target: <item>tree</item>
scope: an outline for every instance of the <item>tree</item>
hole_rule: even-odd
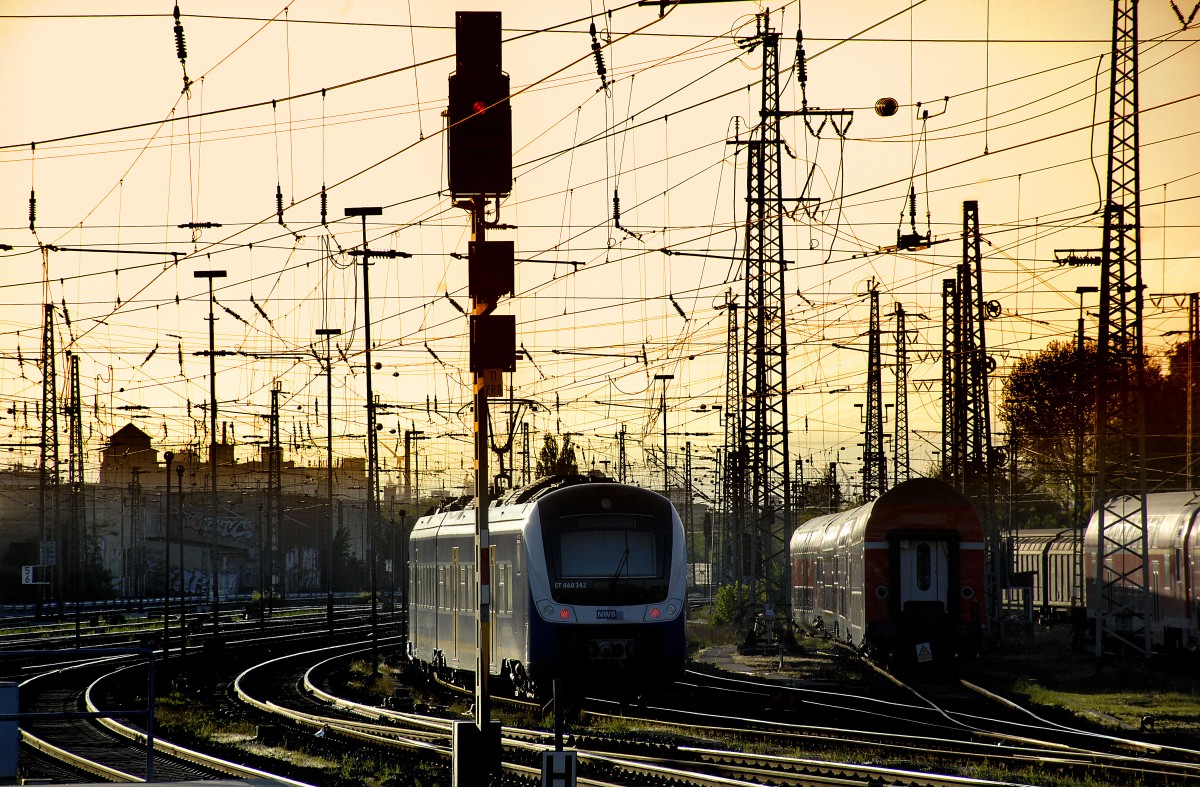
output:
[[[1023,489],[1030,507],[1018,521],[1027,526],[1064,526],[1077,525],[1090,507],[1095,459],[1095,404],[1099,357],[1096,342],[1086,341],[1080,354],[1075,342],[1052,342],[1043,350],[1018,359],[1004,384],[998,414],[1009,424],[1010,450],[1016,450],[1021,478],[1017,486]],[[1179,488],[1182,483],[1183,381],[1184,374],[1165,376],[1154,360],[1147,358],[1143,365],[1146,448],[1145,455],[1150,489]],[[1082,486],[1084,511],[1072,512],[1077,484]],[[1077,478],[1075,463],[1077,446],[1083,451],[1083,475]],[[1081,423],[1082,434],[1075,433]]]
[[[544,438],[543,445],[538,457],[536,471],[539,477],[558,475],[569,475],[578,473],[578,467],[575,455],[575,450],[570,440],[570,436],[564,437],[561,450],[554,435],[547,434]]]
[[[1077,484],[1085,484],[1085,478],[1076,478],[1074,459],[1077,448],[1083,451],[1086,471],[1094,454],[1094,420],[1098,356],[1095,342],[1084,342],[1082,355],[1074,342],[1053,342],[1041,351],[1018,359],[1004,384],[998,413],[1009,427],[1009,450],[1015,450],[1024,472],[1036,474],[1040,494],[1056,505],[1064,519],[1063,524],[1069,524]],[[1082,434],[1077,438],[1076,429],[1082,425]]]

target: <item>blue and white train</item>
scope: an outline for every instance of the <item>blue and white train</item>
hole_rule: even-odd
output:
[[[686,553],[682,523],[669,500],[646,489],[578,476],[549,477],[507,495],[489,508],[491,609],[492,615],[489,675],[510,682],[517,696],[544,696],[554,678],[591,689],[637,690],[681,675],[685,660]],[[431,514],[418,520],[409,538],[408,655],[425,670],[468,684],[474,681],[478,592],[474,565],[475,509],[468,508]]]

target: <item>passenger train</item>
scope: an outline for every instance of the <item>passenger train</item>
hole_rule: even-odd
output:
[[[846,643],[873,658],[900,666],[924,663],[946,663],[976,654],[983,634],[985,568],[984,532],[975,508],[965,496],[937,479],[915,478],[900,483],[874,501],[855,509],[810,519],[795,530],[790,540],[793,622],[811,632],[819,632]]]
[[[490,675],[510,682],[517,696],[543,696],[554,678],[596,689],[635,690],[680,676],[685,660],[686,551],[681,520],[668,499],[649,490],[582,476],[555,476],[511,492],[488,509],[492,606]],[[473,682],[476,659],[475,509],[468,508],[425,515],[417,521],[410,537],[408,656],[419,667],[465,683]]]
[[[1200,649],[1200,492],[1180,491],[1147,494],[1146,502],[1147,526],[1147,563],[1150,595],[1149,628],[1151,646],[1160,651]],[[1014,557],[1017,570],[1036,574],[1031,580],[1032,604],[1045,621],[1066,617],[1073,609],[1081,626],[1085,599],[1087,626],[1093,633],[1099,601],[1096,586],[1099,515],[1094,511],[1082,536],[1076,529],[1018,531]],[[1107,557],[1110,566],[1120,571],[1132,570],[1140,585],[1140,557],[1130,554],[1118,554]],[[1129,636],[1136,624],[1132,619],[1106,614],[1106,626]],[[1077,573],[1071,569],[1081,560],[1083,588],[1078,587]],[[1116,533],[1112,538],[1125,543],[1125,533]],[[1124,592],[1133,592],[1134,584],[1124,582]],[[1120,583],[1115,592],[1123,592]],[[1126,529],[1131,524],[1117,524]]]

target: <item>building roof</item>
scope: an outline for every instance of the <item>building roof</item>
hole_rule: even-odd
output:
[[[140,445],[148,447],[151,442],[150,436],[148,435],[131,422],[112,435],[110,439],[110,445],[124,444],[125,445]]]

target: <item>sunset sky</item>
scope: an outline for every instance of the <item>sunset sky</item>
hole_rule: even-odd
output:
[[[1099,270],[1057,265],[1055,251],[1101,246],[1112,5],[1093,1],[782,3],[729,2],[668,8],[573,0],[521,2],[184,0],[179,4],[187,45],[187,94],[167,0],[3,0],[0,4],[0,243],[14,247],[0,253],[0,424],[12,464],[38,462],[43,302],[56,304],[57,350],[79,355],[89,463],[112,433],[132,420],[162,449],[207,444],[207,289],[196,270],[227,269],[217,286],[217,347],[239,353],[217,359],[218,410],[247,459],[256,456],[273,385],[283,389],[285,456],[302,464],[324,461],[325,384],[315,328],[340,327],[333,367],[336,456],[365,456],[362,270],[345,251],[361,243],[361,224],[342,217],[347,206],[381,206],[384,214],[367,225],[370,246],[412,253],[411,259],[376,260],[371,269],[374,390],[385,405],[380,457],[394,471],[404,430],[421,430],[423,487],[455,489],[470,481],[471,455],[466,305],[468,219],[445,192],[444,108],[454,52],[454,10],[502,10],[504,68],[512,79],[514,188],[491,235],[517,244],[516,291],[499,309],[517,316],[518,341],[529,352],[510,381],[532,434],[570,433],[588,467],[617,459],[615,434],[624,426],[636,483],[657,484],[663,428],[656,375],[669,374],[667,426],[672,465],[690,440],[697,473],[722,440],[727,294],[744,302],[745,149],[729,143],[758,121],[761,49],[741,46],[766,8],[780,36],[781,106],[854,110],[848,130],[785,119],[784,195],[820,199],[785,219],[791,457],[858,472],[866,378],[867,287],[877,281],[885,316],[902,303],[911,327],[909,413],[914,470],[926,470],[940,441],[941,288],[961,257],[962,202],[978,199],[984,243],[984,290],[1003,310],[987,327],[987,343],[997,361],[992,403],[1014,358],[1075,334],[1080,285],[1098,285]],[[1200,15],[1187,30],[1167,0],[1140,2],[1142,249],[1147,350],[1160,356],[1187,326],[1181,300],[1158,295],[1200,291]],[[917,230],[947,241],[915,254],[880,253],[908,223],[909,186],[916,190]],[[802,91],[795,69],[798,25],[803,29],[808,82]],[[594,20],[607,73],[602,87],[588,29]],[[872,110],[880,97],[895,97],[901,110],[887,119]],[[883,317],[885,364],[891,364],[893,319]],[[1095,295],[1085,300],[1088,333],[1097,329]],[[894,401],[894,372],[884,366],[884,402]],[[328,194],[327,224],[319,216],[322,183]],[[36,192],[35,232],[29,228],[30,190]],[[493,428],[505,429],[505,408],[497,407]],[[620,199],[620,228],[613,221],[613,191]],[[60,354],[59,394],[68,389]],[[220,223],[194,232],[179,224]]]

